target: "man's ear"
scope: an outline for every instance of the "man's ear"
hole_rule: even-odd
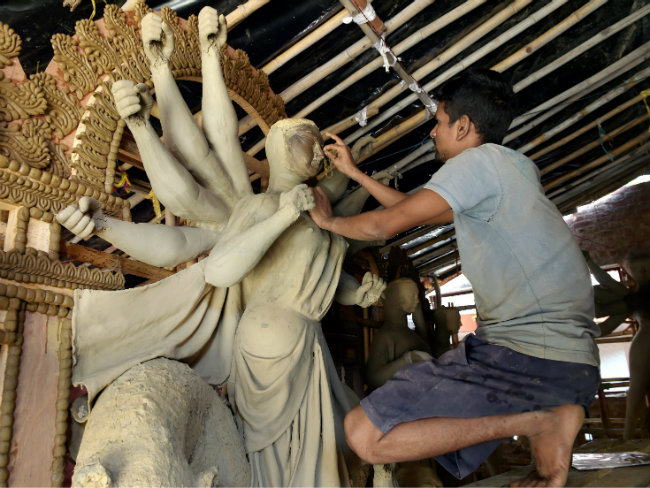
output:
[[[464,114],[458,118],[456,122],[457,134],[456,136],[457,140],[461,140],[468,136],[471,130],[471,120],[468,115]]]

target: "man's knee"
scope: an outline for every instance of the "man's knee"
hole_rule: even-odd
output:
[[[382,438],[383,434],[370,420],[360,406],[357,406],[348,413],[344,420],[344,429],[347,442],[349,446],[360,458],[369,463],[374,464],[377,450],[377,442]]]

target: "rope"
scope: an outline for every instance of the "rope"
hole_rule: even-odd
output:
[[[162,213],[160,203],[152,188],[152,190],[144,197],[147,199],[151,200],[156,217],[156,222],[160,224],[162,217]]]

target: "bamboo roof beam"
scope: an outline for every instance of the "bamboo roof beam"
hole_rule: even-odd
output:
[[[650,149],[650,142],[647,142],[634,149],[620,158],[613,161],[610,161],[599,168],[554,190],[549,198],[562,201],[566,194],[573,191],[584,183],[599,177],[604,173],[609,172],[615,167],[623,168],[629,164],[641,160],[648,164],[648,149]]]
[[[560,140],[529,156],[534,161],[548,153],[562,146],[597,126],[599,122],[604,122],[610,118],[624,111],[628,108],[642,100],[643,96],[639,94],[631,99],[612,110],[598,119],[588,124],[577,130],[572,132],[568,135]],[[553,137],[552,135],[549,137],[545,137],[536,144],[536,145],[545,141]]]
[[[261,68],[266,74],[271,74],[299,54],[332,32],[338,27],[342,25],[342,19],[349,15],[347,11],[342,9],[321,25],[316,28],[302,39],[297,42],[288,49],[270,61]]]
[[[591,0],[562,21],[531,42],[524,46],[516,52],[492,67],[492,69],[501,72],[516,64],[541,48],[575,25],[607,2],[607,0]]]
[[[565,174],[543,185],[545,191],[555,187],[564,182],[589,170],[597,167],[610,160],[610,155],[604,155],[595,160],[575,170]],[[645,130],[642,134],[628,141],[619,147],[610,152],[613,157],[621,155],[643,142],[650,137],[650,133]]]
[[[646,144],[628,154],[616,161],[608,164],[597,170],[555,191],[551,199],[561,210],[565,210],[574,206],[582,204],[606,194],[601,192],[603,187],[608,188],[612,185],[615,185],[608,192],[619,187],[620,183],[610,181],[618,175],[622,178],[628,178],[641,168],[647,171],[650,146],[650,142]],[[585,184],[589,185],[590,189],[589,193],[585,193]]]
[[[448,241],[443,243],[439,246],[422,255],[415,258],[410,258],[414,266],[420,266],[432,261],[445,255],[456,250],[457,246],[455,240],[451,237],[446,240]]]
[[[358,163],[362,162],[391,144],[413,130],[418,127],[428,119],[428,113],[424,108],[412,117],[406,120],[377,137],[371,152],[359,158]]]
[[[419,30],[392,48],[393,52],[397,55],[399,55],[453,22],[464,15],[488,0],[470,0],[443,15],[428,25]],[[315,110],[334,97],[383,65],[383,58],[380,56],[366,65],[333,88],[312,102],[297,113],[295,117],[303,117]],[[377,113],[379,108],[373,107]]]
[[[409,73],[404,67],[399,60],[395,59],[391,66],[393,70],[407,86],[419,85],[416,78]],[[383,41],[381,34],[378,30],[372,27],[371,23],[360,23],[359,27],[374,45],[380,45]],[[418,90],[417,95],[424,106],[429,108],[430,112],[435,112],[436,108],[435,102],[425,90]],[[360,8],[356,1],[350,0],[338,0],[351,14],[356,14],[358,9]]]
[[[516,93],[538,81],[561,66],[574,59],[593,47],[607,39],[650,13],[650,3],[615,23],[607,27],[585,42],[574,48],[539,70],[529,75],[525,78],[514,85],[513,89]]]
[[[356,124],[359,123],[359,117],[356,113],[342,120],[336,124],[329,127],[320,132],[325,137],[325,132],[329,132],[335,134],[339,134],[339,133]],[[366,110],[366,116],[371,117],[377,114],[380,111],[376,108]]]
[[[619,76],[622,70],[629,70],[647,59],[650,51],[650,41],[640,46],[625,56],[589,78],[567,90],[561,93],[514,119],[510,127],[513,128],[519,125],[552,107],[554,107],[590,87],[590,85],[596,84],[600,86]]]
[[[288,102],[324,78],[349,62],[357,58],[359,55],[372,46],[373,42],[368,38],[364,37],[342,52],[284,90],[280,95],[285,102]],[[423,9],[432,4],[436,0],[416,0],[384,24],[386,34],[390,33],[408,21]],[[251,129],[256,124],[249,115],[240,120],[239,127],[239,134],[241,135]],[[481,3],[486,0],[470,0],[473,2],[481,1]],[[344,8],[345,16],[350,14]]]
[[[394,175],[398,173],[406,167],[411,163],[416,160],[421,156],[435,149],[435,145],[433,139],[430,139],[403,158],[394,164],[384,169],[390,174]]]
[[[541,104],[518,118],[523,118],[528,114],[527,120],[537,115],[540,115],[530,122],[509,133],[504,139],[504,145],[518,137],[524,133],[536,127],[546,120],[562,110],[568,105],[574,102],[589,93],[620,76],[625,72],[635,67],[643,62],[650,57],[650,42],[648,42],[606,68],[587,79]]]
[[[563,158],[541,169],[539,174],[542,176],[562,166],[568,162],[575,159],[591,150],[600,146],[601,141],[598,139],[584,146]],[[603,143],[608,141],[620,134],[648,119],[648,114],[644,114],[626,123],[612,131],[602,138]]]
[[[422,274],[433,270],[436,276],[445,272],[444,266],[448,266],[452,269],[456,267],[460,264],[460,258],[458,250],[456,249],[445,254],[429,262],[423,264],[415,268]]]
[[[269,0],[248,0],[248,1],[240,5],[233,11],[226,15],[226,19],[229,31],[230,30],[257,10],[271,1]]]
[[[436,155],[435,151],[423,155],[417,159],[402,168],[400,172],[406,172],[411,170],[425,163],[430,162],[435,160],[437,155]]]
[[[548,138],[561,132],[582,119],[597,109],[615,99],[650,76],[650,66],[625,80],[623,83],[586,106],[567,119],[556,125],[529,143],[517,148],[520,152],[525,153],[529,151],[538,144]]]
[[[646,173],[648,168],[647,161],[637,157],[629,161],[623,166],[614,169],[617,171],[612,171],[605,173],[595,182],[590,182],[590,185],[595,185],[589,193],[585,194],[582,188],[568,200],[558,205],[558,207],[563,214],[573,212],[576,207],[594,202],[603,197],[618,189],[633,179]]]
[[[415,80],[420,80],[456,56],[503,23],[506,20],[529,4],[532,0],[516,0],[514,2],[492,16],[470,32],[464,37],[446,49],[432,60],[414,72],[412,76]],[[398,95],[409,88],[398,83],[369,104],[368,107],[380,107],[386,104]],[[377,118],[351,135],[345,138],[345,142],[349,144],[366,133],[388,117],[381,115],[379,119]],[[608,0],[591,0],[603,2]]]
[[[448,79],[467,68],[483,57],[488,54],[536,23],[567,2],[567,0],[554,0],[554,1],[535,12],[519,23],[467,56],[463,60],[444,72],[433,80],[427,83],[423,86],[423,90],[430,91],[441,84]],[[409,95],[396,104],[392,105],[389,109],[383,112],[381,116],[371,122],[369,129],[371,129],[400,111],[416,100],[415,95]],[[361,133],[360,129],[357,133]]]
[[[379,249],[379,253],[383,254],[389,251],[393,247],[398,247],[422,237],[428,234],[433,234],[437,231],[444,234],[448,229],[449,225],[440,225],[436,224],[436,225],[425,226],[415,231],[411,232],[407,235],[394,241],[387,245]],[[453,224],[451,227],[453,228]]]
[[[439,235],[432,239],[407,250],[406,253],[409,257],[410,256],[418,252],[422,251],[435,244],[443,241],[450,238],[455,235],[455,229],[452,229]]]

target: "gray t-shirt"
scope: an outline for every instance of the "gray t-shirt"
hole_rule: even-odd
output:
[[[539,171],[532,161],[520,153],[497,144],[485,144],[465,151],[445,163],[424,187],[434,191],[444,198],[453,210],[457,240],[463,271],[473,286],[478,316],[477,337],[493,344],[505,346],[522,353],[548,359],[599,365],[599,353],[593,338],[599,335],[599,329],[594,323],[594,299],[588,269],[580,250],[557,208],[545,195],[539,179]]]

